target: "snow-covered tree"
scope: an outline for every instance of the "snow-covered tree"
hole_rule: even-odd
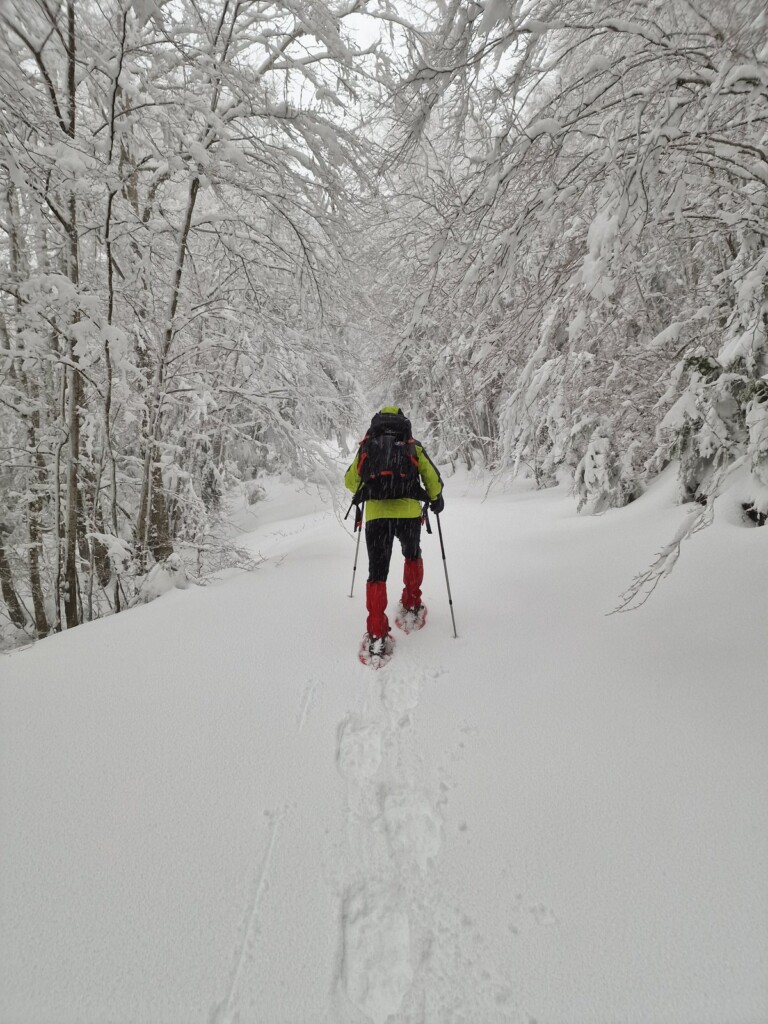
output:
[[[664,4],[532,0],[523,4],[454,5],[446,11],[443,27],[423,45],[406,115],[423,185],[411,188],[404,210],[423,203],[421,251],[409,260],[411,316],[405,349],[408,366],[432,368],[431,389],[441,395],[455,394],[450,415],[483,454],[491,438],[496,464],[529,464],[539,479],[551,480],[561,467],[598,487],[589,504],[620,503],[635,495],[646,469],[685,449],[707,459],[724,390],[741,409],[727,420],[721,451],[731,458],[743,450],[745,416],[759,420],[765,326],[766,150],[765,146],[768,27],[763,4],[741,0],[725,8],[712,2]],[[703,387],[695,365],[700,353],[718,362],[721,383],[702,392],[714,404],[700,415],[707,437],[689,443],[690,426],[664,417],[678,387]],[[612,474],[584,474],[599,438],[612,446],[622,484],[614,487]],[[663,422],[663,451],[656,432]]]
[[[377,83],[379,68],[344,25],[357,8],[245,0],[164,5],[118,0],[105,4],[8,1],[1,10],[0,68],[4,94],[0,164],[2,295],[0,299],[0,421],[4,506],[3,578],[14,623],[42,635],[129,601],[136,587],[127,578],[168,557],[179,543],[199,543],[227,487],[269,465],[310,473],[323,464],[323,439],[345,431],[355,418],[359,392],[350,363],[348,230],[350,210],[369,186],[368,138],[361,128],[361,98]]]

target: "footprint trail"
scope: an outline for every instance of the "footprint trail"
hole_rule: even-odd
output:
[[[338,874],[334,882],[340,902],[338,963],[331,1014],[325,1020],[337,1024],[443,1024],[452,1020],[490,1024],[529,1021],[515,1009],[509,985],[490,976],[480,938],[467,927],[467,918],[443,890],[439,861],[445,838],[444,813],[448,787],[422,756],[418,739],[418,711],[423,688],[434,683],[442,673],[401,664],[383,671],[361,696],[362,709],[346,714],[337,728],[336,765],[345,782],[345,834],[333,857]]]

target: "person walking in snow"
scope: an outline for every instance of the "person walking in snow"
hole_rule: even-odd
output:
[[[403,578],[404,586],[395,619],[397,626],[407,632],[422,628],[427,614],[422,600],[423,563],[420,543],[423,501],[437,515],[444,509],[443,483],[439,473],[422,446],[411,434],[411,424],[400,408],[388,405],[374,415],[369,430],[345,476],[345,485],[352,493],[359,514],[363,504],[365,509],[365,533],[369,564],[368,582],[366,587],[367,629],[360,652],[360,660],[376,667],[391,655],[393,646],[387,614],[387,580],[394,539],[399,539],[405,561]]]

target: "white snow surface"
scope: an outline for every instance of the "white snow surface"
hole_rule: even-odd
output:
[[[253,507],[253,529],[241,540],[265,560],[257,570],[182,591],[0,658],[0,1019],[4,1022],[188,1024],[448,1024],[458,1022],[537,1024],[756,1024],[768,1020],[768,672],[765,587],[768,529],[746,528],[731,514],[687,541],[675,570],[639,611],[606,617],[636,572],[644,570],[687,512],[673,504],[674,479],[667,474],[634,505],[596,517],[579,516],[565,489],[490,494],[460,478],[447,480],[443,528],[459,636],[453,640],[438,538],[424,536],[426,627],[413,635],[398,634],[394,660],[376,673],[355,658],[364,625],[365,556],[362,550],[355,597],[348,599],[355,541],[319,495],[281,485]],[[395,554],[390,577],[390,611],[397,605],[402,558]]]

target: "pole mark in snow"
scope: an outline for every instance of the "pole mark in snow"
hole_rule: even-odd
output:
[[[271,816],[269,838],[266,850],[256,880],[253,893],[246,910],[245,921],[242,937],[235,951],[234,965],[228,991],[224,1000],[214,1006],[209,1016],[209,1024],[234,1024],[238,1015],[232,1016],[233,1004],[238,988],[243,968],[248,958],[247,951],[251,945],[260,903],[265,889],[275,845],[282,820],[282,811]]]
[[[308,682],[303,694],[301,707],[297,719],[297,732],[301,733],[306,723],[310,711],[317,701],[319,693],[323,685],[321,680],[311,678]]]

